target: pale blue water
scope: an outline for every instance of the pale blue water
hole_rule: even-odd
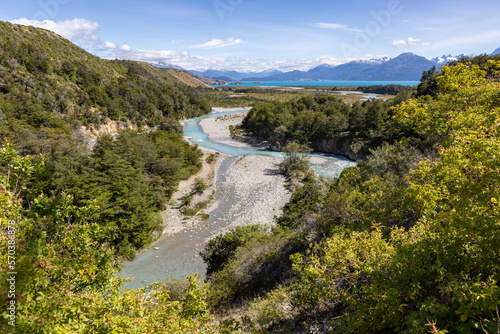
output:
[[[277,157],[284,159],[285,157],[285,153],[273,151],[267,149],[250,147],[248,148],[242,148],[211,141],[199,125],[200,120],[211,117],[215,117],[242,112],[247,110],[239,110],[220,113],[213,113],[200,117],[187,120],[182,122],[184,126],[184,136],[189,137],[191,142],[203,147],[212,149],[231,156],[256,155],[263,155]],[[316,171],[320,176],[333,178],[338,176],[344,168],[355,165],[353,161],[341,156],[316,152],[308,154],[312,157],[319,157],[328,159],[327,164],[317,164],[311,163],[311,168]],[[231,138],[226,138],[223,140],[231,141]]]
[[[253,87],[259,87],[292,86],[296,87],[297,86],[362,86],[385,85],[393,85],[414,86],[420,84],[420,81],[265,81],[261,82],[257,81],[256,82],[244,81],[236,81],[243,83],[240,85],[235,84],[223,85],[224,86],[216,85],[212,87],[232,87],[236,86]]]
[[[206,269],[206,265],[198,254],[203,248],[206,240],[214,237],[214,231],[218,231],[232,222],[226,218],[226,214],[236,200],[229,189],[223,189],[218,181],[215,200],[220,204],[211,214],[209,221],[199,223],[172,236],[162,239],[153,246],[158,249],[151,248],[147,250],[132,261],[123,263],[123,269],[117,274],[123,277],[132,276],[133,281],[125,284],[125,289],[133,289],[147,286],[155,282],[163,282],[170,277],[180,279],[197,272],[203,279]],[[184,121],[184,135],[191,138],[192,142],[204,147],[210,148],[234,157],[224,161],[218,171],[218,180],[224,180],[225,173],[238,156],[255,154],[279,157],[284,157],[284,153],[257,148],[240,148],[210,141],[199,125],[200,119],[241,112],[241,110],[222,113],[214,113],[201,117]],[[312,168],[325,177],[335,177],[346,167],[353,166],[355,163],[343,157],[319,153],[312,153],[311,156],[319,156],[327,158],[329,162],[323,165],[313,165]]]

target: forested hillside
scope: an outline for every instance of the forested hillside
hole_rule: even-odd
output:
[[[79,121],[83,124],[103,124],[107,119],[118,120],[129,120],[140,125],[157,125],[165,118],[189,117],[207,113],[210,107],[194,89],[181,84],[171,73],[173,70],[156,68],[148,64],[129,61],[106,61],[90,54],[54,33],[41,29],[0,22],[0,78],[0,91],[3,97],[1,107],[5,117],[28,120],[30,125],[36,126],[44,120],[49,126],[55,116],[63,117],[68,124]]]
[[[385,142],[392,142],[404,136],[413,136],[410,129],[401,125],[393,116],[393,107],[410,98],[411,92],[401,92],[396,98],[386,101],[376,100],[372,101],[356,102],[352,106],[345,103],[339,98],[319,95],[312,97],[306,97],[293,101],[265,103],[256,105],[247,115],[242,124],[243,128],[256,137],[265,140],[278,149],[285,147],[288,142],[294,141],[304,145],[310,145],[314,150],[329,153],[344,155],[354,160],[363,159],[374,149]]]
[[[117,255],[133,257],[136,250],[150,243],[155,229],[160,229],[161,220],[160,212],[177,186],[179,180],[187,178],[200,168],[200,152],[183,141],[180,126],[177,121],[182,118],[198,116],[210,111],[209,104],[197,90],[180,82],[173,70],[156,68],[148,64],[129,61],[106,61],[90,54],[57,35],[46,30],[0,22],[0,137],[9,140],[23,157],[43,155],[44,167],[40,175],[40,185],[34,194],[23,189],[18,196],[24,199],[26,209],[32,205],[29,201],[41,194],[57,196],[72,195],[72,204],[81,207],[96,200],[99,207],[92,219],[103,226],[113,228],[108,241],[117,248]],[[94,129],[113,121],[125,122],[140,130],[123,132],[114,137],[100,137],[92,148],[80,130],[81,126],[90,126]],[[145,131],[149,127],[155,127],[156,131]]]

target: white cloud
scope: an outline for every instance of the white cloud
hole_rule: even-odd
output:
[[[123,44],[120,48],[120,50],[125,51],[131,51],[132,49],[130,46],[125,43],[126,44]]]
[[[394,47],[403,47],[422,46],[426,46],[430,44],[426,42],[424,42],[421,40],[410,37],[407,39],[394,40],[393,39],[392,44]]]
[[[354,32],[359,32],[360,30],[361,29],[352,28],[348,26],[343,24],[332,23],[318,22],[320,23],[315,23],[311,25],[314,27],[326,29],[333,29],[349,31]]]
[[[55,22],[50,20],[39,21],[22,18],[10,22],[17,24],[32,26],[46,29],[54,32],[74,42],[79,42],[83,44],[93,45],[99,42],[99,38],[94,34],[99,28],[99,24],[82,18],[76,18],[72,20],[67,20]]]
[[[180,52],[169,50],[135,50],[137,49],[124,50],[121,46],[106,55],[106,58],[113,59],[127,59],[147,62],[152,63],[164,63],[179,66],[188,70],[198,70],[202,71],[207,69],[222,70],[230,69],[242,72],[258,72],[273,69],[284,71],[302,70],[305,71],[323,64],[327,64],[336,66],[347,62],[354,59],[342,59],[326,56],[310,59],[300,59],[280,61],[272,61],[260,59],[248,59],[224,57],[205,57],[193,55],[185,51]]]
[[[109,41],[106,41],[105,43],[105,47],[109,49],[116,49],[117,47],[117,45],[116,44]]]
[[[211,41],[198,45],[195,46],[195,48],[218,48],[230,46],[242,43],[243,41],[240,39],[236,39],[232,37],[225,40],[217,39],[212,39]]]

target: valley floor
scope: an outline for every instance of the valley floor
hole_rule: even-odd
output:
[[[273,225],[275,216],[282,214],[282,208],[289,200],[292,194],[285,186],[287,179],[280,172],[278,166],[281,159],[267,156],[253,155],[236,157],[220,154],[213,163],[207,163],[206,158],[215,151],[201,147],[205,154],[203,166],[200,171],[189,179],[181,182],[178,189],[164,213],[165,227],[161,237],[148,248],[138,253],[134,261],[124,263],[124,268],[120,275],[134,277],[133,283],[127,285],[128,289],[144,286],[158,280],[164,280],[168,278],[180,278],[197,272],[204,277],[205,265],[198,254],[210,239],[235,227],[251,224],[262,224]],[[206,209],[200,211],[210,215],[210,220],[203,220],[199,214],[188,218],[182,213],[181,198],[192,191],[196,177],[202,178],[209,187],[202,195],[194,195],[190,207],[208,200],[215,190],[215,194]],[[242,117],[228,117],[224,120],[217,118],[204,119],[201,125],[212,140],[222,140],[230,137],[228,126],[241,123]],[[234,145],[248,145],[242,143],[234,142]]]

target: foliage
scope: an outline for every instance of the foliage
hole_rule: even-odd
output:
[[[93,215],[98,209],[95,204],[76,207],[72,197],[64,194],[53,196],[32,194],[33,187],[43,181],[37,171],[43,166],[43,161],[36,161],[31,157],[21,157],[8,142],[0,151],[2,167],[9,166],[11,173],[4,174],[0,188],[0,237],[2,246],[0,252],[0,265],[8,270],[2,270],[0,288],[5,294],[6,305],[15,305],[14,313],[4,306],[0,311],[0,329],[9,331],[15,323],[16,333],[77,333],[158,332],[214,333],[223,332],[235,328],[234,324],[217,325],[208,313],[206,301],[208,289],[206,285],[200,285],[197,277],[191,276],[183,282],[156,283],[146,288],[135,290],[123,290],[124,280],[116,276],[117,264],[114,258],[114,252],[109,242],[112,231],[94,222]],[[17,199],[13,191],[23,179],[25,183],[24,192],[34,195],[27,204]],[[20,171],[16,166],[25,166]]]
[[[159,69],[147,64],[129,61],[112,61],[102,60],[88,53],[53,33],[41,29],[0,22],[0,55],[0,92],[2,96],[0,107],[7,121],[24,120],[34,127],[60,127],[62,120],[75,126],[78,122],[84,125],[105,123],[109,120],[129,120],[138,125],[159,125],[166,119],[197,116],[209,112],[210,108],[208,104],[195,89],[180,84],[167,69]]]
[[[249,111],[242,124],[244,128],[258,138],[267,140],[274,146],[278,148],[286,147],[287,143],[293,141],[303,145],[311,144],[313,150],[344,155],[357,159],[364,158],[369,154],[369,150],[378,147],[384,142],[393,142],[405,135],[411,135],[406,128],[402,127],[392,116],[393,112],[390,107],[403,101],[405,97],[399,96],[389,101],[374,100],[354,103],[352,106],[344,103],[337,97],[318,95],[313,97],[304,97],[297,100],[280,103],[272,103],[258,104]]]
[[[96,199],[100,207],[91,218],[103,227],[114,229],[113,239],[107,240],[117,247],[117,255],[132,258],[136,250],[151,243],[151,234],[162,222],[159,212],[175,190],[180,179],[186,179],[200,168],[200,151],[184,142],[180,133],[179,118],[201,115],[209,111],[209,106],[199,92],[179,83],[169,70],[155,68],[147,64],[128,61],[106,61],[91,55],[52,32],[41,29],[0,22],[0,71],[1,75],[0,84],[0,136],[8,138],[15,144],[20,156],[34,156],[33,160],[44,159],[43,170],[38,170],[39,178],[38,185],[32,185],[32,195],[25,192],[26,183],[21,176],[17,189],[13,189],[16,198],[30,200],[42,194],[70,194],[76,207],[84,207]],[[96,128],[112,120],[127,122],[129,126],[159,126],[145,131],[123,131],[115,137],[105,136],[97,139],[95,145],[89,145],[89,139],[84,136],[81,127]],[[23,166],[3,166],[6,176]]]
[[[238,226],[227,233],[219,235],[209,241],[205,247],[200,253],[201,256],[207,265],[207,269],[206,274],[209,278],[211,274],[222,269],[234,255],[237,248],[260,235],[264,232],[264,228],[259,225],[249,225],[247,226]]]
[[[199,177],[197,177],[194,182],[193,191],[197,194],[201,194],[206,190],[207,186],[203,179]]]
[[[280,165],[280,169],[284,171],[288,176],[295,172],[305,172],[309,169],[309,165],[308,156],[304,153],[310,152],[307,146],[301,145],[295,142],[289,142],[283,149],[286,155],[286,157]]]
[[[447,333],[492,333],[500,330],[499,238],[500,188],[499,142],[500,116],[500,61],[493,59],[471,63],[459,62],[442,68],[441,73],[431,75],[438,88],[433,95],[425,94],[402,103],[390,110],[392,120],[401,130],[399,139],[371,150],[365,161],[345,170],[339,178],[331,181],[324,188],[315,181],[298,189],[269,234],[253,238],[237,248],[222,268],[211,275],[209,302],[213,307],[255,297],[247,314],[254,323],[248,324],[247,330],[278,332],[334,331],[350,333]],[[271,109],[271,105],[256,107],[252,122],[260,124],[263,132],[267,131],[266,122],[273,119],[285,120],[294,114],[282,103],[282,112]]]
[[[336,198],[350,196],[353,201],[343,206],[352,212],[349,219],[343,221],[344,231],[332,230],[331,236],[305,256],[295,254],[294,259],[298,279],[290,289],[297,291],[292,298],[295,307],[306,317],[312,317],[321,310],[328,310],[333,325],[348,332],[400,332],[421,333],[427,324],[436,333],[440,327],[457,333],[494,332],[499,330],[498,306],[500,301],[498,269],[499,257],[498,246],[499,186],[500,178],[497,154],[500,150],[498,133],[500,98],[500,85],[478,66],[469,64],[456,64],[450,67],[444,67],[437,80],[441,93],[431,100],[423,97],[403,104],[395,111],[399,121],[413,127],[426,136],[439,136],[445,138],[438,146],[439,156],[434,159],[425,159],[414,168],[402,173],[405,185],[396,192],[404,201],[391,210],[383,209],[387,201],[378,199],[376,204],[367,206],[365,192],[359,192],[359,180],[349,186],[345,181],[361,179],[364,166],[348,170],[341,176],[337,190],[347,189]],[[394,224],[379,212],[389,212],[407,205],[415,214],[411,224]],[[488,71],[495,73],[500,69],[499,61],[491,61],[486,64]],[[332,220],[330,225],[339,225],[339,220]],[[346,213],[335,213],[338,218]],[[384,188],[383,194],[391,192]]]
[[[380,94],[392,95],[396,95],[402,92],[411,92],[414,88],[410,86],[406,86],[390,84],[388,85],[381,85],[363,86],[357,87],[356,91],[360,91],[365,93]]]

